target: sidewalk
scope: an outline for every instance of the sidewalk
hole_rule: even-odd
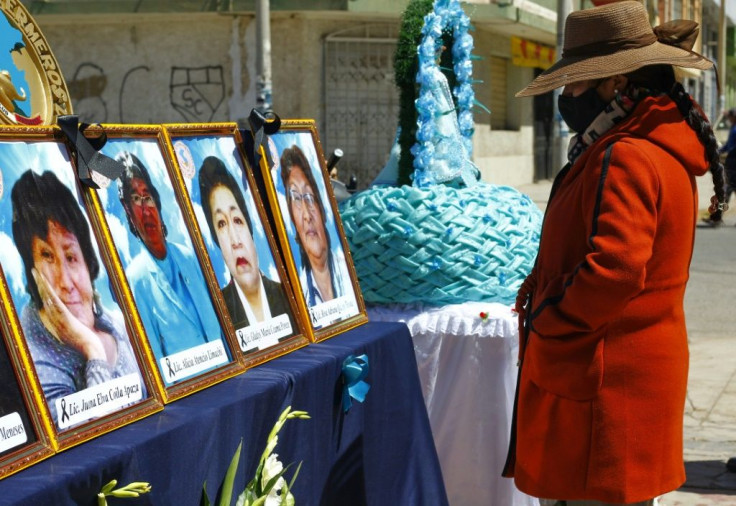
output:
[[[725,462],[731,457],[736,457],[736,359],[736,339],[729,337],[701,336],[690,340],[690,372],[684,422],[684,452],[687,481],[683,487],[662,497],[660,504],[666,506],[736,505],[736,473],[726,471]]]
[[[736,215],[733,211],[725,216],[723,226],[717,229],[699,227],[696,233],[695,250],[685,303],[690,347],[690,369],[684,423],[684,453],[687,481],[679,490],[664,495],[659,500],[659,506],[691,506],[736,505],[736,473],[726,471],[725,462],[731,457],[736,457],[736,320],[733,315],[733,303],[736,298],[736,224]],[[545,209],[552,181],[541,181],[537,183],[516,187],[519,191],[528,195],[540,208]],[[699,177],[700,202],[707,202],[710,197],[710,182]]]
[[[514,187],[520,192],[529,196],[532,200],[535,203],[543,210],[545,210],[547,202],[552,186],[552,180],[542,180],[535,183],[518,186]]]

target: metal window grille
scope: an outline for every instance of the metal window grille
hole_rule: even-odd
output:
[[[320,135],[327,158],[335,148],[342,149],[344,155],[338,166],[340,180],[347,183],[351,175],[356,177],[359,189],[366,188],[385,165],[392,147],[398,122],[398,91],[394,82],[394,56],[397,40],[397,26],[385,24],[356,27],[330,34],[324,38],[324,87],[324,122]]]

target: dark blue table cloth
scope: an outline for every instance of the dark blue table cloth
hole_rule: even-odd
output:
[[[369,323],[323,342],[313,344],[166,406],[163,411],[54,456],[0,482],[0,504],[27,505],[94,505],[101,486],[115,477],[121,485],[134,481],[149,481],[153,492],[136,499],[109,499],[110,505],[199,505],[204,480],[211,499],[215,495],[241,437],[243,446],[235,489],[237,495],[254,474],[267,437],[278,416],[286,406],[310,412],[311,420],[289,420],[281,431],[275,452],[283,464],[304,461],[293,491],[298,506],[317,505],[446,505],[447,499],[419,381],[411,337],[404,323]],[[370,372],[366,380],[372,386],[363,404],[355,402],[346,414],[341,408],[341,365],[346,356],[366,353],[370,361]]]

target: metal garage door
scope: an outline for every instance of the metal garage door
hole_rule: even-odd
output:
[[[393,65],[397,38],[397,26],[386,24],[373,24],[339,31],[327,36],[324,42],[324,122],[320,134],[326,157],[336,148],[343,149],[344,156],[339,165],[339,178],[345,183],[353,174],[357,179],[359,188],[365,188],[385,165],[393,142],[398,122],[398,91],[395,85]]]
[[[490,56],[490,79],[486,82],[490,82],[491,95],[490,111],[491,109],[491,128],[494,130],[504,130],[508,129],[507,122],[507,68],[510,61],[506,58],[502,58],[494,56]]]

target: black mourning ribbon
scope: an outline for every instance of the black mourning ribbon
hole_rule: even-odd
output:
[[[86,123],[80,124],[76,115],[64,115],[57,118],[57,123],[61,130],[73,147],[73,156],[75,157],[77,174],[80,181],[92,188],[99,189],[98,185],[93,181],[91,171],[97,172],[112,180],[119,178],[125,168],[123,164],[103,154],[99,151],[107,141],[107,136],[103,133],[101,137],[93,139],[86,138],[82,133],[90,125]]]
[[[251,111],[248,119],[252,133],[254,137],[253,152],[253,160],[255,165],[258,165],[260,158],[259,149],[264,139],[264,134],[271,135],[277,133],[281,125],[281,120],[279,116],[272,111],[260,111],[254,108]]]
[[[61,423],[63,423],[68,420],[69,420],[69,416],[66,411],[66,402],[64,398],[63,397],[60,401],[60,406],[62,409],[61,419]]]
[[[175,372],[172,367],[170,361],[171,360],[167,357],[165,360],[166,363],[168,368],[168,372],[171,378],[172,376],[172,379],[175,375]]]

